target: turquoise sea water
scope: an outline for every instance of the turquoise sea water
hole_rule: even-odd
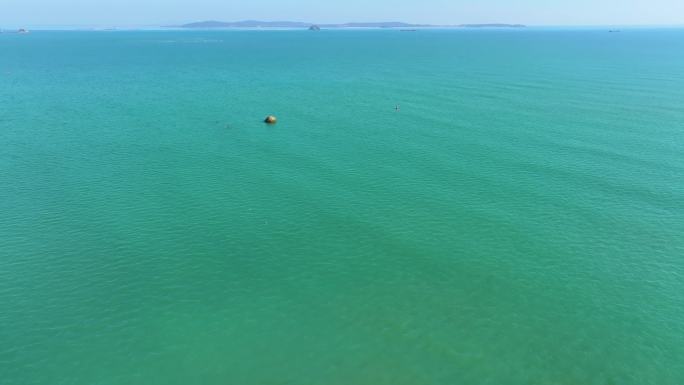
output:
[[[679,385],[684,383],[684,30],[530,30],[506,31],[354,31],[36,32],[29,35],[0,34],[0,383],[8,385],[307,384]],[[268,113],[279,116],[275,127],[260,123]]]

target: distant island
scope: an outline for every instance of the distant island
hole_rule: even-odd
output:
[[[210,21],[195,22],[187,24],[175,26],[167,26],[171,28],[200,29],[241,28],[275,28],[298,29],[308,29],[313,27],[319,29],[367,28],[397,28],[401,29],[414,28],[524,28],[526,25],[516,24],[477,24],[443,25],[414,24],[399,22],[370,22],[354,23],[332,24],[325,24],[285,21],[269,21],[247,20],[234,22]]]
[[[30,31],[26,29],[22,28],[19,29],[14,31],[8,31],[0,29],[0,34],[5,33],[22,34],[26,34],[30,33]]]

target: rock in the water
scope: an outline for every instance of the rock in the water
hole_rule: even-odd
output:
[[[268,124],[275,124],[277,122],[277,118],[275,116],[271,115],[270,115],[265,118],[264,122]]]

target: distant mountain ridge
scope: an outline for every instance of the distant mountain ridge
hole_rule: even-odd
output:
[[[444,25],[414,24],[400,22],[364,22],[333,24],[322,24],[301,22],[283,21],[268,21],[246,20],[234,22],[210,21],[195,22],[177,26],[172,26],[177,28],[198,29],[227,28],[308,28],[315,25],[321,28],[428,28],[432,27],[459,28],[522,28],[526,25],[518,24],[478,24]]]

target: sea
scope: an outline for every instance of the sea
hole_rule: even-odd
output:
[[[684,29],[630,28],[611,33],[607,28],[525,28],[521,29],[396,30],[34,31],[28,34],[0,34],[0,382],[4,385],[677,385],[684,384]],[[276,125],[262,123],[267,114],[279,118]]]

